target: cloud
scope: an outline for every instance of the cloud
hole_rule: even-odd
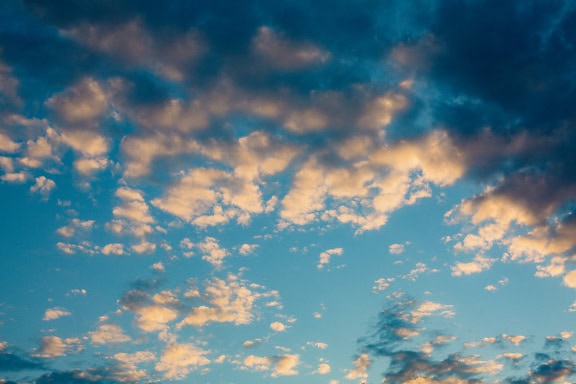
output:
[[[26,356],[22,356],[18,353],[11,352],[6,347],[6,343],[2,342],[3,346],[0,350],[0,371],[7,372],[14,372],[45,369],[44,364],[35,358],[31,358]]]
[[[203,242],[197,243],[196,246],[202,254],[202,259],[210,263],[216,268],[221,268],[224,258],[230,255],[228,251],[224,248],[220,247],[216,239],[212,237],[206,237]]]
[[[0,151],[4,153],[13,153],[17,151],[20,147],[18,143],[13,141],[10,137],[5,134],[0,132]]]
[[[320,256],[319,262],[317,266],[318,269],[323,269],[325,265],[326,265],[330,262],[331,256],[336,255],[340,256],[344,253],[342,248],[332,248],[334,249],[329,249],[321,253]]]
[[[75,124],[92,123],[107,112],[107,104],[106,97],[103,90],[97,81],[91,78],[84,78],[79,83],[63,92],[55,95],[46,101],[46,105],[54,110],[60,119],[66,124],[74,125]]]
[[[354,360],[355,367],[349,371],[345,377],[350,380],[359,379],[363,379],[369,376],[366,372],[370,366],[372,362],[368,355],[369,354],[362,354]]]
[[[255,251],[259,246],[258,244],[248,244],[244,243],[246,244],[242,244],[238,251],[241,255],[245,256],[251,254],[253,254]]]
[[[452,275],[457,276],[468,275],[482,272],[489,269],[491,267],[495,260],[481,255],[476,255],[472,262],[458,262],[451,268],[452,272]]]
[[[159,361],[155,366],[156,371],[163,372],[164,379],[173,380],[180,380],[185,378],[192,371],[209,364],[210,360],[205,355],[209,352],[190,344],[170,344],[163,351]]]
[[[393,244],[389,246],[389,253],[394,254],[400,254],[404,252],[404,248],[405,248],[404,244]]]
[[[247,369],[257,371],[265,371],[272,370],[271,376],[274,377],[295,375],[299,372],[295,369],[299,364],[299,355],[295,354],[281,354],[267,357],[263,357],[252,355],[247,356],[242,363],[244,368]]]
[[[212,322],[221,323],[233,323],[237,325],[250,324],[254,318],[254,305],[257,300],[274,294],[259,292],[262,287],[256,286],[254,290],[249,289],[247,284],[241,279],[237,275],[229,274],[226,279],[213,278],[213,280],[206,282],[206,287],[204,291],[204,299],[208,305],[202,305],[194,307],[178,325],[180,327],[187,325],[199,327],[203,326]]]
[[[94,225],[95,221],[93,220],[85,220],[83,221],[77,218],[70,220],[69,224],[63,227],[60,227],[56,232],[60,235],[69,238],[73,237],[77,232],[78,230],[86,232],[92,229]]]
[[[40,177],[35,178],[35,183],[30,189],[31,192],[41,194],[44,198],[48,198],[49,195],[51,191],[55,188],[56,188],[56,183],[52,180],[48,179],[44,176],[40,176]]]
[[[391,282],[395,281],[395,278],[381,278],[374,281],[374,285],[371,290],[375,293],[386,290],[390,285]]]
[[[35,356],[46,358],[52,358],[56,357],[65,356],[72,346],[74,348],[78,351],[82,349],[81,343],[80,339],[75,338],[71,338],[63,339],[59,337],[55,336],[44,336],[41,340],[41,345],[38,351]]]
[[[47,321],[52,320],[58,319],[58,318],[66,316],[70,316],[71,314],[70,312],[62,308],[51,308],[46,310],[44,316],[43,315],[43,320]]]
[[[120,303],[122,307],[131,311],[136,315],[136,325],[142,330],[146,332],[166,332],[168,329],[168,324],[178,318],[181,304],[179,298],[172,292],[168,290],[161,291],[153,295],[146,292],[146,285],[129,291],[121,298]],[[155,289],[153,285],[150,289]]]
[[[261,27],[252,42],[253,46],[252,49],[259,55],[268,60],[274,65],[283,69],[297,69],[308,65],[321,64],[330,58],[330,54],[311,44],[299,44],[289,41],[268,27]]]
[[[106,244],[101,250],[102,254],[107,255],[121,255],[125,254],[124,245],[119,243],[109,243],[111,244]]]
[[[283,323],[275,321],[277,322],[271,322],[270,327],[271,329],[277,332],[282,332],[286,330],[286,326]]]
[[[327,363],[322,363],[318,365],[318,368],[312,373],[320,374],[322,375],[327,374],[331,372],[331,368],[329,364]]]
[[[114,324],[101,324],[95,331],[89,332],[90,341],[94,344],[103,344],[122,343],[130,341],[131,339],[128,335],[124,334],[123,330],[118,325]]]

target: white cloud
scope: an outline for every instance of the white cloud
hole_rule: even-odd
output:
[[[331,372],[331,368],[329,364],[325,363],[321,363],[317,366],[319,367],[312,373],[320,374],[322,375],[327,374]]]
[[[24,172],[13,172],[11,173],[7,173],[1,176],[0,180],[5,181],[11,183],[23,183],[27,181],[29,177],[28,173]]]
[[[131,340],[129,336],[126,335],[118,325],[114,324],[102,324],[94,331],[88,333],[93,344],[102,344],[121,343],[126,342]]]
[[[63,227],[59,228],[56,232],[62,236],[69,238],[73,237],[77,232],[79,230],[86,232],[92,229],[94,225],[95,221],[93,220],[89,220],[71,219],[69,224]]]
[[[275,321],[277,322],[271,322],[270,327],[271,329],[277,332],[282,332],[286,330],[286,326],[283,323]]]
[[[389,253],[394,254],[401,254],[404,252],[404,248],[405,248],[404,244],[393,244],[389,246]]]
[[[239,253],[244,256],[251,254],[253,254],[255,251],[259,246],[258,244],[247,244],[245,243],[244,245],[243,243],[239,249]]]
[[[161,262],[157,262],[152,265],[152,269],[155,271],[160,272],[165,272],[165,267],[163,263]]]
[[[364,353],[356,358],[354,362],[354,368],[350,370],[348,374],[345,377],[350,380],[361,379],[368,377],[367,370],[371,366],[371,361],[368,355]]]
[[[20,144],[17,144],[19,143],[13,141],[10,137],[0,132],[0,152],[9,153],[15,153],[20,148]]]
[[[386,290],[395,279],[393,278],[381,278],[374,281],[374,285],[371,290],[375,293]]]
[[[468,275],[482,272],[489,269],[491,267],[495,260],[481,255],[476,255],[473,261],[467,262],[457,262],[451,269],[452,271],[452,275],[457,276]]]
[[[124,245],[119,243],[112,243],[105,245],[101,250],[102,254],[109,255],[121,255],[125,254]]]
[[[43,315],[43,320],[47,321],[52,320],[58,319],[58,318],[66,316],[70,316],[71,314],[70,312],[62,308],[51,308],[46,310],[44,316]]]
[[[273,292],[263,293],[249,289],[250,285],[247,284],[236,275],[231,274],[225,279],[214,278],[212,281],[207,282],[203,297],[209,306],[203,305],[195,307],[178,326],[179,327],[186,325],[201,327],[211,322],[232,323],[238,325],[251,323],[254,317],[253,311],[255,301],[261,298],[268,297],[274,294]],[[257,286],[252,289],[260,288]]]
[[[231,254],[226,249],[221,247],[216,239],[212,237],[206,237],[203,242],[197,243],[196,246],[202,254],[202,259],[208,262],[218,269],[222,267],[223,259]]]
[[[133,251],[139,254],[148,253],[150,253],[156,250],[156,244],[144,240],[140,242],[140,243],[132,245],[131,248]]]
[[[36,356],[46,358],[52,358],[56,357],[65,356],[71,348],[74,352],[78,352],[82,349],[81,340],[77,338],[69,338],[63,339],[59,337],[55,336],[44,336],[41,340],[41,344],[38,352],[33,355]]]
[[[502,334],[502,337],[503,339],[508,341],[517,346],[526,339],[526,336],[520,335],[514,335]]]
[[[318,269],[323,269],[325,265],[329,263],[331,258],[331,256],[336,255],[340,256],[344,253],[342,248],[332,248],[334,249],[329,249],[325,251],[320,254],[319,262],[317,266]]]
[[[210,360],[205,356],[208,352],[197,347],[191,344],[177,344],[176,343],[167,346],[162,353],[160,360],[155,366],[156,371],[164,372],[164,378],[170,380],[180,380],[185,378],[192,371],[209,364]]]
[[[320,349],[326,349],[328,348],[328,344],[321,342],[307,342],[306,345],[314,347]]]
[[[61,93],[55,95],[46,101],[46,105],[55,110],[59,117],[69,124],[91,123],[96,119],[104,115],[107,110],[107,102],[106,97],[99,83],[93,79],[89,78],[84,78],[77,84]]]
[[[267,357],[263,357],[252,355],[247,356],[242,363],[244,368],[247,369],[257,371],[267,371],[272,369],[271,377],[295,375],[298,373],[295,368],[299,365],[299,355],[295,354],[281,354]]]
[[[569,272],[564,276],[563,281],[564,285],[571,288],[576,288],[576,270],[573,270]]]
[[[276,355],[271,358],[274,364],[273,368],[272,377],[297,375],[298,371],[297,372],[296,368],[299,364],[299,355],[295,354],[283,354],[279,355]]]
[[[446,305],[430,301],[426,301],[421,303],[417,308],[410,313],[411,317],[412,317],[411,322],[415,324],[419,322],[423,317],[427,317],[436,314],[445,317],[454,317],[453,305]]]
[[[40,176],[40,177],[35,178],[35,183],[30,189],[31,192],[40,194],[45,198],[47,198],[52,190],[56,187],[56,183],[52,180],[48,179],[44,176]]]
[[[116,192],[116,196],[122,201],[121,205],[117,206],[113,209],[113,213],[115,216],[124,218],[136,223],[143,223],[147,224],[155,222],[150,214],[148,206],[141,192],[135,189],[125,187],[121,187]]]

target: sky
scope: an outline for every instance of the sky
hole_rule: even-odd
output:
[[[29,383],[376,384],[574,383],[576,372],[576,2],[568,0],[459,0],[175,1],[3,0],[0,7],[0,384]]]

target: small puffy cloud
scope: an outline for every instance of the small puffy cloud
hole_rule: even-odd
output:
[[[120,343],[130,341],[130,337],[126,335],[118,325],[114,324],[102,324],[94,331],[88,333],[93,344],[101,344]]]
[[[306,345],[314,347],[320,349],[326,349],[328,348],[328,344],[321,342],[307,342]]]
[[[202,254],[202,259],[208,262],[217,268],[221,268],[224,258],[230,255],[227,249],[221,247],[216,239],[212,237],[206,237],[203,242],[197,243],[196,246]]]
[[[93,220],[87,220],[83,221],[79,219],[72,219],[69,224],[63,227],[59,228],[56,232],[62,236],[69,238],[73,237],[77,232],[78,230],[86,232],[92,229],[94,225],[95,221]]]
[[[67,124],[74,124],[91,123],[96,119],[102,116],[107,110],[107,102],[106,97],[99,83],[91,78],[84,78],[75,85],[61,93],[55,95],[46,101],[46,105],[53,109],[62,120]]]
[[[265,371],[269,369],[272,363],[268,357],[263,357],[252,355],[250,355],[243,359],[243,366],[249,369],[257,371]]]
[[[283,323],[275,321],[277,322],[271,322],[270,327],[271,329],[277,332],[282,332],[286,330],[286,326]]]
[[[139,382],[148,378],[148,373],[144,370],[138,370],[137,364],[149,362],[156,360],[156,355],[149,351],[140,351],[133,353],[117,353],[112,356],[119,364],[115,367],[114,378],[121,382]]]
[[[329,364],[325,363],[321,363],[318,366],[318,367],[313,373],[319,374],[324,375],[322,374],[327,374],[331,372],[331,368]]]
[[[142,193],[138,190],[126,187],[120,187],[115,194],[121,201],[123,204],[114,208],[113,213],[115,216],[127,218],[132,221],[144,223],[150,223],[154,222],[153,218],[150,215],[149,210]]]
[[[41,340],[41,344],[38,352],[34,356],[42,357],[47,358],[52,358],[61,356],[65,356],[68,351],[72,348],[76,352],[80,351],[82,347],[80,339],[76,338],[69,338],[63,339],[59,337],[55,336],[44,336]]]
[[[259,339],[255,339],[253,340],[247,340],[243,342],[242,346],[245,348],[252,348],[261,344],[263,340]]]
[[[45,198],[47,198],[52,190],[56,187],[56,183],[52,180],[48,179],[44,176],[40,176],[35,179],[35,183],[30,189],[31,192],[40,194]]]
[[[453,305],[446,305],[430,301],[426,301],[421,303],[417,308],[410,312],[411,318],[411,322],[414,324],[418,323],[422,318],[427,317],[434,315],[438,315],[449,318],[454,316]]]
[[[19,144],[15,142],[8,136],[0,132],[0,153],[14,153],[20,148],[20,144]]]
[[[373,284],[372,291],[375,293],[386,290],[395,279],[393,278],[381,278],[374,281],[374,286]]]
[[[499,289],[494,285],[488,285],[483,288],[487,291],[495,291]]]
[[[371,360],[368,354],[364,353],[357,357],[354,361],[354,368],[349,371],[345,378],[351,380],[360,379],[364,379],[368,376],[367,371],[371,364]]]
[[[124,245],[119,243],[112,243],[105,245],[101,250],[102,254],[109,255],[121,255],[125,254]]]
[[[244,256],[251,254],[253,254],[255,251],[259,246],[258,244],[247,244],[245,243],[244,245],[243,243],[239,249],[239,253]]]
[[[78,295],[82,295],[82,296],[87,294],[87,290],[85,289],[73,289],[69,291],[68,295],[72,295],[76,296]]]
[[[183,380],[192,371],[209,364],[210,360],[205,356],[208,352],[197,347],[191,344],[179,344],[175,343],[167,346],[162,353],[159,361],[155,366],[155,371],[164,372],[164,378],[168,380]]]
[[[200,327],[212,322],[223,323],[233,323],[237,325],[251,323],[254,317],[254,307],[256,300],[274,295],[274,292],[260,292],[260,286],[247,284],[236,275],[231,274],[225,279],[214,278],[212,281],[207,282],[203,297],[207,305],[201,305],[193,308],[183,321],[178,324],[178,328],[187,325]]]
[[[157,244],[144,240],[139,243],[131,246],[131,249],[135,252],[139,254],[148,253],[150,253],[156,250],[156,245]]]
[[[564,285],[571,288],[576,288],[576,270],[573,270],[569,272],[564,276],[563,281]]]
[[[323,269],[325,265],[329,263],[331,258],[331,256],[336,255],[340,256],[344,253],[342,248],[332,248],[334,249],[329,249],[325,251],[320,254],[319,262],[317,266],[318,269]]]
[[[295,354],[282,354],[266,357],[251,355],[247,356],[243,361],[243,368],[256,371],[267,371],[272,369],[271,377],[295,375],[298,373],[295,369],[299,363],[299,355]]]
[[[400,254],[404,252],[404,248],[405,248],[404,244],[393,244],[389,246],[389,253],[394,254]]]
[[[67,346],[65,342],[60,338],[56,336],[46,336],[42,337],[41,344],[40,348],[38,352],[38,356],[51,358],[53,357],[64,356],[66,353]]]
[[[473,261],[467,262],[458,262],[451,268],[453,276],[457,276],[468,275],[482,272],[489,269],[491,267],[495,260],[481,255],[476,255]]]
[[[13,172],[11,173],[7,173],[1,176],[0,180],[10,183],[25,183],[28,179],[29,175],[25,172]]]
[[[297,375],[298,371],[295,369],[299,364],[299,355],[295,354],[283,354],[279,355],[276,355],[271,358],[274,364],[273,368],[272,377]]]
[[[514,335],[502,334],[502,338],[517,346],[526,339],[526,336],[520,335]]]
[[[499,356],[505,359],[510,360],[514,362],[516,362],[524,358],[525,355],[521,353],[504,353]]]
[[[62,308],[51,308],[46,310],[44,316],[43,315],[43,320],[47,321],[52,320],[58,319],[58,318],[66,316],[70,316],[71,314],[70,312]]]
[[[165,272],[165,267],[163,263],[161,262],[156,262],[158,263],[154,263],[151,268],[155,271],[158,272]]]

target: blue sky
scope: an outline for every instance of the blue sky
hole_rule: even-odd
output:
[[[8,0],[0,8],[0,383],[309,383],[328,384],[363,383],[456,384],[489,383],[571,383],[576,375],[574,322],[576,314],[576,156],[576,63],[576,7],[572,1],[317,1],[120,2]]]

